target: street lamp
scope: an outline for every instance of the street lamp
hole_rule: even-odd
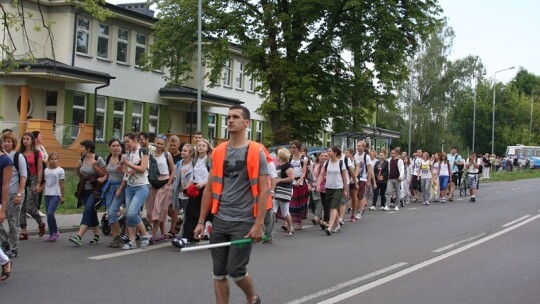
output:
[[[533,113],[534,95],[535,92],[540,92],[540,90],[536,89],[533,89],[531,92],[531,105],[530,118],[529,135],[529,140],[531,143],[532,139],[532,129]]]
[[[491,154],[494,154],[494,145],[495,125],[495,112],[496,92],[496,75],[497,73],[513,69],[516,68],[513,66],[508,68],[496,71],[494,74],[493,79],[493,93],[492,112],[492,139],[491,137],[492,145]]]

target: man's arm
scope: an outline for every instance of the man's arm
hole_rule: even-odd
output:
[[[267,204],[269,197],[269,180],[268,175],[261,175],[258,179],[259,194],[257,208],[257,216],[255,220],[255,223],[250,231],[246,236],[246,238],[252,238],[254,243],[259,243],[262,239],[263,231],[265,214],[267,210]]]

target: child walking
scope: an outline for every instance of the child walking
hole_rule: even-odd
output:
[[[58,228],[54,214],[59,204],[64,204],[64,186],[65,174],[64,169],[58,166],[59,157],[58,153],[54,152],[49,155],[48,163],[49,161],[49,167],[44,170],[44,181],[45,203],[49,232],[49,237],[44,240],[46,242],[54,242],[58,240],[59,236]]]

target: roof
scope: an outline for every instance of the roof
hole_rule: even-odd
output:
[[[9,72],[9,75],[16,76],[25,76],[41,78],[48,78],[61,79],[68,82],[91,83],[106,83],[115,78],[117,78],[109,74],[65,64],[48,58],[39,58],[34,61],[20,61],[18,60],[14,62],[4,61],[3,64],[7,67],[13,67],[13,70]]]
[[[160,96],[165,99],[180,99],[178,98],[187,99],[197,99],[197,89],[185,86],[179,86],[177,87],[164,87],[159,90]],[[227,106],[225,107],[244,103],[238,99],[225,97],[220,95],[207,93],[203,91],[201,94],[201,99],[206,102],[210,103],[217,106]]]
[[[361,131],[356,131],[344,132],[334,133],[333,136],[345,136],[351,138],[362,139],[367,137],[376,138],[400,138],[400,132],[385,129],[381,128],[365,126],[360,126]]]
[[[105,3],[105,7],[111,11],[114,12],[132,16],[138,18],[143,19],[147,21],[149,21],[153,23],[157,22],[159,19],[155,17],[142,13],[138,12],[134,10],[122,7],[118,5],[116,5],[109,3]],[[130,4],[134,4],[136,3],[132,3]]]

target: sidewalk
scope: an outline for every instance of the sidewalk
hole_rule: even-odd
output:
[[[55,216],[56,218],[58,229],[62,232],[69,232],[78,231],[82,217],[82,213],[80,214],[58,214]],[[36,222],[31,218],[27,218],[27,225],[28,223],[27,229],[31,235],[38,235],[38,226]],[[101,221],[101,218],[104,212],[98,212],[98,220]],[[47,225],[47,221],[46,217],[42,217],[43,222]]]

